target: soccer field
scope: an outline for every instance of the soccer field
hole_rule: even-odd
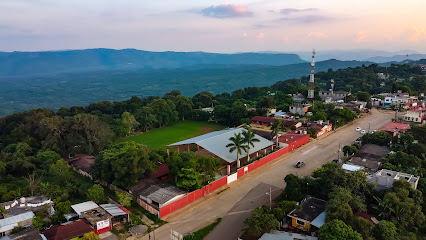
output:
[[[141,133],[125,138],[124,138],[119,141],[126,141],[131,140],[144,145],[152,149],[165,149],[167,145],[190,138],[214,131],[221,130],[225,128],[225,126],[219,124],[207,122],[195,121],[191,121],[188,120],[184,121],[180,121],[168,126],[162,128],[158,128],[152,129],[145,133]]]

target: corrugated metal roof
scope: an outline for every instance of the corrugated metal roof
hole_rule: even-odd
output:
[[[94,209],[99,207],[95,202],[91,201],[86,201],[88,202],[79,203],[81,204],[76,204],[71,206],[74,211],[79,215],[83,212]]]
[[[35,216],[33,212],[27,212],[14,216],[3,219],[0,219],[0,229],[2,229],[7,226],[16,224],[23,221],[31,219]]]
[[[356,171],[364,169],[364,167],[356,165],[348,164],[343,164],[342,167],[343,170],[352,171]]]
[[[229,138],[233,137],[235,133],[236,134],[241,133],[246,130],[242,128],[232,128],[228,129],[210,133],[186,140],[176,143],[169,145],[170,146],[174,146],[188,144],[196,144],[200,146],[224,160],[231,163],[236,161],[236,152],[229,153],[229,149],[225,146],[230,143]],[[251,153],[261,150],[270,146],[274,144],[274,143],[256,134],[255,133],[256,138],[261,141],[254,143],[254,147],[249,148]],[[245,151],[238,157],[242,158],[248,155]]]
[[[102,208],[111,215],[114,216],[126,215],[127,213],[123,211],[123,210],[118,207],[121,205],[115,204],[104,204],[99,206]]]

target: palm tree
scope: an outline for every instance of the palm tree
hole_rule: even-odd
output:
[[[260,142],[260,140],[256,138],[256,135],[251,131],[251,127],[248,127],[246,131],[245,129],[243,132],[243,140],[245,144],[246,142],[247,150],[247,161],[251,160],[250,159],[250,146],[254,147],[254,143],[256,142]]]
[[[283,124],[282,120],[276,119],[275,119],[271,126],[271,139],[276,136],[277,137],[276,141],[276,145],[278,148],[278,134],[281,129],[282,131],[282,124]]]
[[[242,154],[242,151],[246,151],[247,147],[248,146],[244,145],[244,140],[242,137],[241,133],[234,133],[234,136],[228,139],[232,142],[226,145],[227,148],[230,148],[229,151],[231,153],[235,151],[236,149],[237,153],[237,168],[241,167],[240,166],[239,156]]]

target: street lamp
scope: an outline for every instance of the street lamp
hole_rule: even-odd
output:
[[[270,201],[269,206],[270,204],[270,210],[272,210],[271,206],[272,204],[271,205],[272,199],[271,188],[270,186],[269,192],[266,193],[266,195],[269,195],[269,199]]]

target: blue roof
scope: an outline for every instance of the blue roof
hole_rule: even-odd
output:
[[[189,144],[196,144],[219,157],[227,162],[231,163],[236,161],[236,152],[229,153],[229,149],[225,146],[230,143],[229,138],[234,136],[234,134],[242,133],[246,130],[242,128],[231,128],[227,129],[213,132],[196,137],[175,143],[167,146],[175,146]],[[260,136],[255,134],[256,138],[261,141],[254,143],[254,147],[250,147],[250,153],[256,152],[260,150],[264,149],[274,144],[274,143]],[[247,156],[247,152],[244,152],[238,157],[242,158]]]
[[[311,223],[311,225],[316,227],[319,228],[323,225],[325,224],[326,215],[326,211],[324,211],[314,219]]]

